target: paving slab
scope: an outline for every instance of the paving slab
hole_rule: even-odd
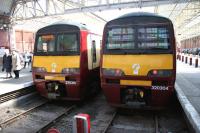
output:
[[[19,79],[15,79],[14,77],[14,73],[12,73],[13,78],[7,79],[5,79],[6,75],[6,73],[4,72],[0,72],[0,95],[1,95],[14,91],[28,87],[33,85],[32,74],[30,71],[30,68],[24,68],[26,69],[22,69],[19,74]]]
[[[193,129],[196,133],[200,133],[200,67],[196,68],[192,65],[191,67],[189,64],[182,63],[184,62],[177,61],[177,72],[176,83],[175,87],[177,94],[177,96],[186,115],[186,116],[190,123]]]

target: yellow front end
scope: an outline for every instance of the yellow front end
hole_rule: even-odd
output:
[[[65,68],[79,68],[80,64],[80,56],[34,56],[33,65],[33,67],[42,67],[46,68],[46,71],[52,73],[50,72],[57,73],[61,73],[62,69]]]
[[[74,73],[68,73],[64,72],[65,69],[69,70],[74,69],[79,70],[80,66],[80,56],[34,56],[33,61],[33,79],[35,83],[37,89],[41,95],[51,99],[53,99],[80,100],[80,79],[80,73],[72,74]]]
[[[145,102],[148,103],[152,104],[159,105],[163,104],[166,100],[168,96],[168,91],[164,90],[152,90],[152,86],[166,86],[170,88],[168,89],[171,89],[169,84],[173,83],[172,82],[168,80],[173,77],[164,78],[162,77],[157,77],[155,78],[149,77],[149,73],[153,70],[166,70],[173,71],[175,69],[174,66],[173,61],[174,59],[172,54],[154,54],[142,55],[138,54],[136,55],[103,55],[102,60],[101,78],[102,80],[101,84],[104,92],[109,103],[114,106],[119,106],[123,105],[128,98],[124,98],[125,93],[129,93],[131,97],[137,98],[137,96],[142,99],[142,98],[146,97]],[[116,73],[108,75],[105,74],[105,70],[116,70]],[[121,72],[124,74],[118,75],[116,74],[119,73]],[[160,93],[160,92],[164,92],[165,93]],[[123,91],[128,90],[125,92]]]
[[[102,64],[103,68],[121,69],[125,74],[125,75],[138,76],[147,76],[147,75],[150,70],[157,69],[173,69],[173,55],[171,54],[161,54],[155,55],[156,54],[152,55],[103,55],[103,62]]]

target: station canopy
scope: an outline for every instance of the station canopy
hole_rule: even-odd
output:
[[[173,21],[175,28],[176,33],[178,40],[183,40],[192,37],[200,35],[200,0],[0,0],[0,28],[8,23],[18,29],[22,29],[34,31],[38,30],[40,28],[58,21],[63,21],[78,22],[86,24],[89,28],[102,33],[102,29],[106,22],[115,18],[121,15],[132,12],[149,12],[158,14],[169,18]]]

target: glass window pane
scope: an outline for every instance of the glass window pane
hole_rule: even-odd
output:
[[[135,34],[134,28],[130,27],[123,27],[119,28],[113,28],[108,31],[107,47],[107,49],[128,49],[133,47],[135,42],[134,43],[135,38],[134,34]]]
[[[54,52],[55,50],[55,36],[53,35],[42,35],[38,37],[37,46],[37,52]]]
[[[155,27],[151,28],[147,27],[146,28],[142,27],[144,28],[139,28],[138,31],[138,48],[145,49],[152,48],[169,49],[170,45],[169,33],[167,28],[159,27]]]
[[[75,34],[60,34],[62,35],[58,35],[57,46],[57,51],[63,52],[67,51],[71,51],[74,52],[78,51],[78,42],[77,35]]]
[[[119,28],[112,28],[108,30],[107,39],[106,49],[124,49],[128,50],[133,49],[137,50],[140,49],[162,49],[166,50],[170,48],[170,38],[168,29],[164,27],[123,27]],[[136,31],[137,29],[137,33]]]

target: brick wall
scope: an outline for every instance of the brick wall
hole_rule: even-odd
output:
[[[190,48],[200,48],[200,36],[196,36],[198,37],[195,37],[181,41],[181,49]]]
[[[16,40],[16,49],[17,49],[21,52],[30,51],[28,52],[33,51],[34,41],[34,32],[20,30],[16,30],[15,32]]]
[[[0,47],[9,47],[9,42],[8,39],[9,41],[8,36],[8,32],[4,30],[0,30]]]

